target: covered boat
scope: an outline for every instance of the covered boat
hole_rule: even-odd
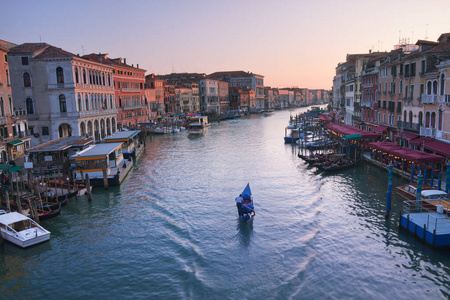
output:
[[[237,203],[238,213],[241,220],[243,221],[247,221],[252,219],[255,214],[252,195],[251,190],[249,184],[247,184],[241,195],[237,198],[236,197]]]
[[[0,215],[0,227],[1,233],[3,238],[19,246],[24,248],[50,239],[50,232],[45,229],[31,219],[19,213],[15,212]]]

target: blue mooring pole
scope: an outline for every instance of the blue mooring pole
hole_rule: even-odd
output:
[[[438,177],[438,190],[441,190],[441,176],[442,178],[441,172],[439,172]]]
[[[427,169],[428,168],[424,167],[423,178],[424,183],[422,184],[426,185],[427,179]]]
[[[420,206],[421,195],[423,179],[423,175],[420,173],[419,172],[418,177],[417,191],[416,198],[416,209],[419,210]]]
[[[432,188],[434,184],[434,171],[432,168],[431,172],[430,185]]]
[[[386,209],[385,218],[388,218],[391,208],[391,203],[392,187],[393,169],[393,165],[391,162],[389,165],[388,181],[388,185],[386,203]]]
[[[411,184],[414,183],[414,169],[415,167],[414,162],[411,166],[411,177],[410,182]]]
[[[447,193],[449,192],[450,182],[450,162],[447,162],[446,177],[446,187],[445,192]]]

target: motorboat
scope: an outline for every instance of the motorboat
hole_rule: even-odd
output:
[[[17,212],[13,212],[0,215],[0,228],[3,239],[24,248],[46,241],[50,239],[50,232],[41,226],[33,220]]]

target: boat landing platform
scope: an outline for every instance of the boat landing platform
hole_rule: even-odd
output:
[[[413,234],[417,238],[429,244],[434,247],[439,248],[450,247],[450,218],[446,214],[435,212],[420,212],[416,213],[403,214],[400,218],[400,228],[402,228]]]

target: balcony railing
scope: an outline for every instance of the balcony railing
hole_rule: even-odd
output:
[[[428,95],[424,94],[421,99],[422,101],[422,103],[431,104],[435,103],[437,99],[437,95]]]
[[[141,90],[138,88],[121,88],[121,92],[138,92],[138,94]]]
[[[7,123],[7,117],[3,116],[0,116],[0,125],[6,125]]]
[[[109,115],[113,114],[117,115],[117,111],[118,112],[116,108],[112,108],[114,109],[98,110],[80,111],[79,113],[80,117],[87,117],[96,116]]]
[[[130,106],[126,106],[122,108],[124,111],[137,109],[141,109],[145,106],[143,105],[134,105]]]
[[[434,138],[436,134],[436,129],[434,128],[427,128],[423,126],[420,126],[420,134],[421,136],[430,137]]]
[[[420,132],[420,124],[416,123],[406,122],[402,121],[398,121],[397,123],[397,127],[400,128],[417,132]]]

